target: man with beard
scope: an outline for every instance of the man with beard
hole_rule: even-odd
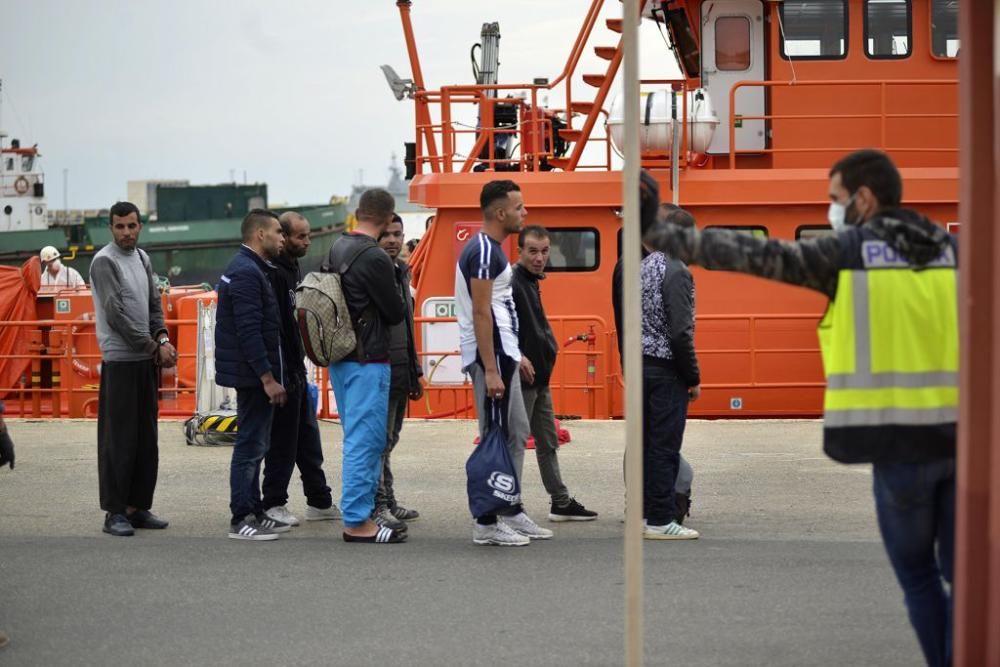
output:
[[[302,278],[298,260],[306,255],[311,244],[309,221],[299,213],[287,211],[279,219],[285,249],[273,260],[276,268],[269,276],[277,301],[281,325],[281,349],[286,368],[285,381],[287,400],[285,406],[276,409],[271,430],[271,442],[265,458],[262,488],[264,513],[271,519],[294,526],[299,525],[299,519],[287,509],[288,487],[294,468],[298,466],[306,499],[305,520],[311,521],[340,519],[340,510],[333,504],[331,493],[322,467],[323,457],[319,427],[308,393],[308,385],[304,356],[295,316],[295,290]]]
[[[517,477],[521,479],[525,443],[530,433],[518,371],[521,360],[518,337],[518,322],[512,288],[512,269],[501,245],[509,235],[519,233],[527,213],[520,187],[512,180],[495,180],[484,184],[480,196],[480,207],[483,218],[482,230],[468,240],[456,263],[455,300],[463,368],[472,378],[481,439],[487,436],[491,418],[484,410],[486,398],[495,402],[507,433],[507,446]],[[553,538],[553,532],[537,525],[519,503],[499,516],[495,513],[474,516],[473,541],[477,545],[526,546],[532,539],[541,540]]]
[[[268,277],[275,269],[272,262],[281,252],[284,242],[277,216],[269,210],[252,209],[244,219],[241,226],[243,244],[220,278],[215,332],[217,385],[236,388],[237,394],[237,434],[230,467],[231,523],[228,537],[243,540],[266,541],[277,539],[280,533],[291,529],[289,524],[272,519],[263,512],[259,481],[260,466],[269,447],[275,406],[280,407],[286,404],[285,373],[280,345],[281,320],[275,295]]]
[[[142,227],[137,206],[129,202],[117,202],[110,208],[109,217],[112,240],[95,255],[90,268],[97,335],[102,361],[98,406],[98,475],[101,508],[106,512],[103,531],[114,536],[132,536],[135,528],[164,529],[169,524],[150,512],[158,473],[158,368],[176,365],[177,354],[167,335],[159,293],[154,281],[148,256],[137,245]]]
[[[375,514],[388,525],[392,525],[392,521],[412,521],[419,518],[419,511],[400,505],[396,499],[394,489],[394,477],[391,469],[390,456],[397,443],[409,400],[419,400],[424,393],[420,381],[422,374],[414,344],[413,298],[410,292],[410,274],[407,264],[400,258],[404,237],[403,220],[395,213],[392,220],[377,242],[393,262],[397,289],[405,310],[404,320],[390,328],[390,357],[391,367],[386,449],[382,456],[382,470],[375,502]]]

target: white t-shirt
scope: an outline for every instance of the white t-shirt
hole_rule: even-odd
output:
[[[461,253],[456,266],[455,300],[463,367],[467,367],[476,361],[478,352],[473,321],[473,307],[471,293],[471,279],[493,280],[492,303],[494,354],[503,354],[516,362],[520,361],[521,356],[518,344],[518,320],[512,294],[512,268],[499,243],[481,231],[469,240]]]

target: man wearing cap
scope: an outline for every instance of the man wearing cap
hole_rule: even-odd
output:
[[[42,264],[41,283],[41,288],[66,288],[83,287],[87,285],[77,270],[62,264],[60,252],[54,246],[46,246],[40,252],[39,256]]]

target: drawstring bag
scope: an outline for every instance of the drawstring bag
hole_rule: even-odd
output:
[[[470,511],[473,517],[495,514],[500,511],[520,504],[520,484],[507,445],[507,429],[505,423],[508,391],[504,399],[498,400],[485,398],[484,408],[490,417],[485,436],[469,457],[466,464],[468,497]]]

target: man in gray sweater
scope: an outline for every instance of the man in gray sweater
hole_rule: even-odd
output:
[[[148,256],[137,246],[141,225],[138,208],[130,202],[119,202],[110,208],[110,224],[113,240],[95,255],[90,268],[90,275],[96,319],[96,329],[102,360],[98,410],[98,465],[100,504],[106,513],[103,531],[116,536],[133,536],[135,528],[164,529],[169,524],[150,512],[158,472],[158,370],[176,364],[177,354],[167,335],[158,290],[154,282]]]

